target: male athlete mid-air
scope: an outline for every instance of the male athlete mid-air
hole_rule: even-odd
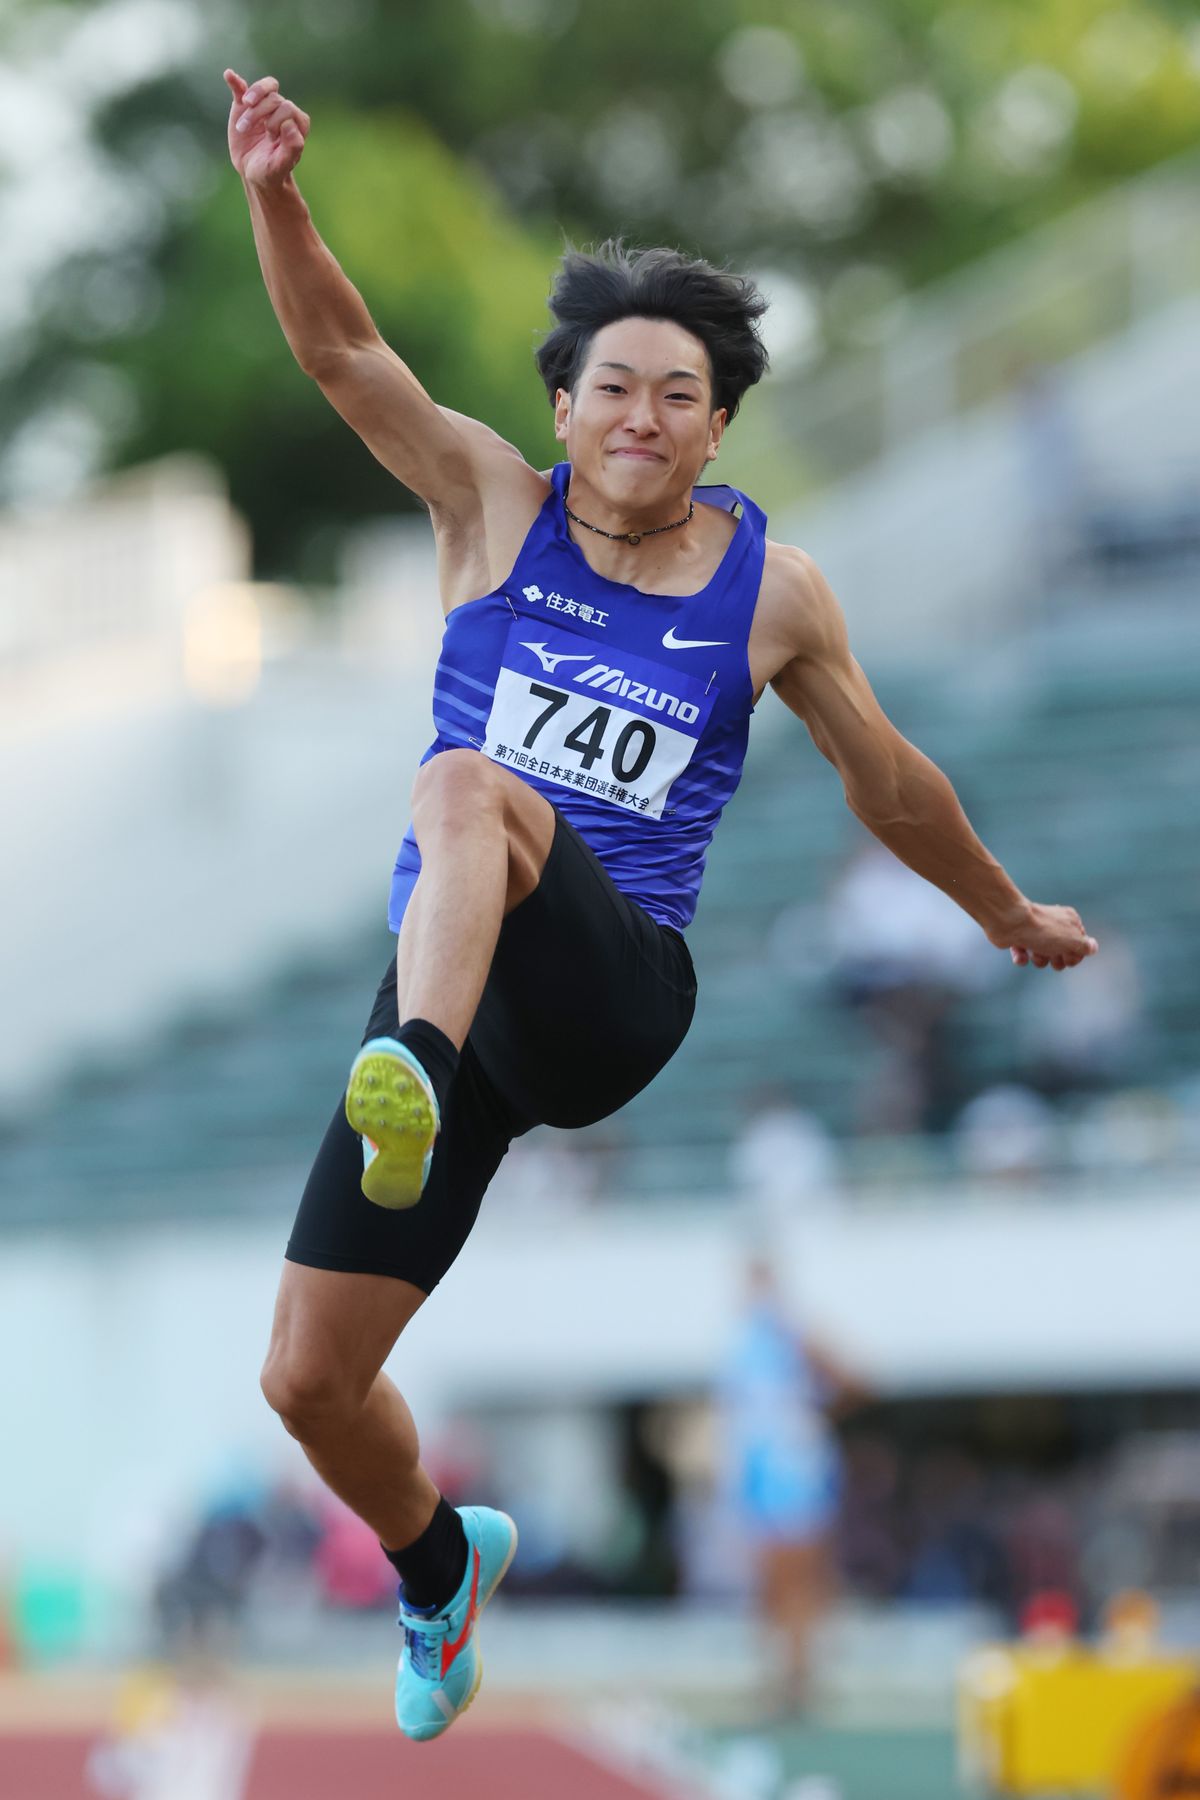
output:
[[[842,614],[822,576],[802,550],[768,541],[763,511],[735,489],[694,485],[767,359],[756,329],[766,305],[750,281],[665,249],[566,254],[549,300],[556,323],[536,354],[568,460],[542,474],[484,424],[438,406],[378,333],[363,302],[318,236],[294,179],[310,120],[268,77],[248,85],[230,70],[229,153],[243,181],[268,294],[296,359],[384,466],[427,505],[434,529],[446,628],[434,682],[435,740],[420,764],[390,897],[398,952],[379,989],[363,1044],[305,1190],[285,1261],[263,1391],[322,1478],[375,1531],[401,1579],[397,1721],[411,1739],[438,1737],[470,1703],[480,1679],[474,1623],[510,1564],[518,1535],[510,1518],[488,1507],[451,1508],[422,1468],[413,1417],[382,1366],[403,1330],[457,1256],[510,1141],[539,1122],[574,1129],[609,1116],[645,1087],[681,1045],[693,1016],[697,987],[686,940],[713,831],[740,778],[752,708],[771,685],[840,774],[850,808],[894,854],[957,901],[1016,963],[1065,970],[1097,950],[1074,909],[1028,901],[974,834],[946,777],[890,725],[849,649]]]

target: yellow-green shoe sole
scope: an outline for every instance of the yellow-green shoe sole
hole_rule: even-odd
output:
[[[361,1191],[375,1204],[393,1211],[416,1205],[423,1191],[439,1124],[436,1102],[419,1072],[401,1055],[402,1045],[389,1050],[366,1045],[354,1062],[347,1086],[345,1112],[352,1129],[375,1146],[377,1153],[364,1171]]]

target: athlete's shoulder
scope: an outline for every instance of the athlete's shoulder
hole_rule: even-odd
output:
[[[784,660],[807,653],[823,640],[837,614],[837,604],[813,556],[797,546],[766,539],[763,572],[758,605],[757,623],[778,645]]]
[[[477,483],[484,485],[491,478],[525,487],[532,491],[539,488],[543,497],[550,487],[549,474],[534,470],[519,449],[482,421],[445,407],[439,407],[439,411],[454,427],[471,460]]]
[[[471,450],[482,455],[495,455],[508,459],[525,460],[518,448],[503,438],[499,433],[482,421],[445,406],[439,406],[438,411],[451,424]]]

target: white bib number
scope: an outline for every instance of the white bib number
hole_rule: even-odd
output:
[[[696,682],[626,654],[618,668],[584,647],[589,640],[555,630],[535,642],[528,640],[529,626],[517,627],[509,637],[487,724],[484,753],[497,762],[556,784],[582,790],[622,809],[662,818],[671,787],[692,759],[715,696],[703,695]],[[654,685],[667,677],[675,691]]]

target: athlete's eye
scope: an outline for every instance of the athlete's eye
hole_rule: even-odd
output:
[[[605,383],[600,385],[600,391],[622,394],[626,391],[618,384],[612,383]]]

